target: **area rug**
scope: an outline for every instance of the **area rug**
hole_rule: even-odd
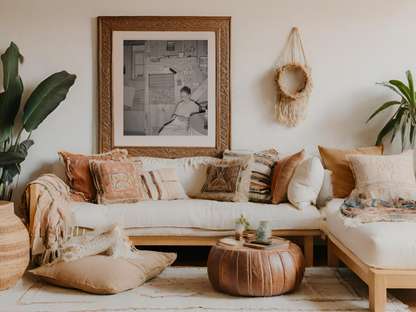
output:
[[[0,312],[31,311],[42,312],[47,311],[77,312],[98,311],[107,312],[114,311],[118,312],[137,311],[184,311],[188,312],[197,311],[203,312],[238,311],[277,311],[281,312],[324,311],[369,311],[368,304],[368,287],[347,268],[308,268],[302,283],[294,292],[281,296],[266,298],[249,298],[232,296],[217,292],[210,285],[207,275],[206,268],[191,268],[169,268],[157,277],[132,290],[115,295],[92,295],[77,290],[61,288],[44,282],[28,273],[13,287],[0,293]],[[387,306],[387,311],[409,311],[405,305],[389,294]]]

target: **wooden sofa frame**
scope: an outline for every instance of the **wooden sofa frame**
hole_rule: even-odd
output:
[[[370,310],[373,312],[386,312],[386,306],[387,288],[413,289],[416,288],[416,270],[383,269],[379,269],[368,266],[363,262],[334,236],[330,233],[327,233],[328,241],[328,267],[339,267],[339,259],[359,276],[369,287],[369,300]]]
[[[130,236],[129,239],[137,246],[212,246],[220,239],[225,236],[213,236],[209,237],[197,236]],[[313,267],[313,236],[319,236],[323,233],[319,230],[275,230],[277,231],[272,231],[273,235],[291,237],[303,237],[305,264],[306,267]],[[28,196],[30,213],[29,229],[31,234],[34,216],[37,208],[38,188],[38,184],[31,184],[29,187],[29,192]]]

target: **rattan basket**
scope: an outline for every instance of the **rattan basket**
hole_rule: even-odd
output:
[[[14,214],[14,205],[12,202],[0,201],[0,291],[15,285],[24,273],[29,261],[29,251],[30,247],[29,242],[29,235],[27,230],[19,218]]]

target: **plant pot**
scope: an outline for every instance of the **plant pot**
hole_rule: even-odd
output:
[[[14,214],[14,205],[12,202],[0,201],[0,291],[15,285],[24,273],[28,265],[30,256],[30,247],[28,231],[19,218]]]
[[[235,227],[236,239],[239,240],[243,237],[243,234],[245,227],[243,224],[237,223],[236,225],[235,223]]]

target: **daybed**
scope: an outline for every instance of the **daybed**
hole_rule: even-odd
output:
[[[242,214],[251,222],[250,229],[254,230],[258,227],[259,221],[267,220],[274,234],[280,236],[299,236],[304,238],[304,247],[306,266],[313,266],[313,236],[319,236],[322,219],[321,215],[316,206],[310,205],[302,209],[298,209],[288,203],[275,205],[247,202],[223,202],[210,200],[192,199],[185,200],[161,201],[148,201],[131,204],[115,204],[107,206],[89,203],[76,202],[71,209],[75,215],[76,234],[80,235],[99,226],[107,226],[119,220],[124,224],[125,232],[134,243],[139,246],[152,245],[212,245],[220,238],[234,234],[234,222]],[[162,168],[177,167],[179,179],[188,196],[194,196],[199,193],[206,177],[206,165],[193,166],[181,160],[159,159],[142,157],[143,171]],[[27,195],[30,205],[30,224],[32,224],[36,210],[39,191],[43,187],[38,184],[31,184]],[[57,162],[54,166],[54,173],[64,181],[66,181],[63,165]]]
[[[343,262],[359,276],[369,287],[369,299],[371,311],[376,312],[386,311],[386,288],[416,288],[416,227],[414,223],[408,222],[397,223],[393,222],[376,222],[365,224],[355,227],[349,227],[345,225],[340,213],[340,207],[345,199],[332,199],[321,212],[326,219],[326,226],[322,229],[328,238],[328,266],[335,267],[339,266],[339,259]]]

